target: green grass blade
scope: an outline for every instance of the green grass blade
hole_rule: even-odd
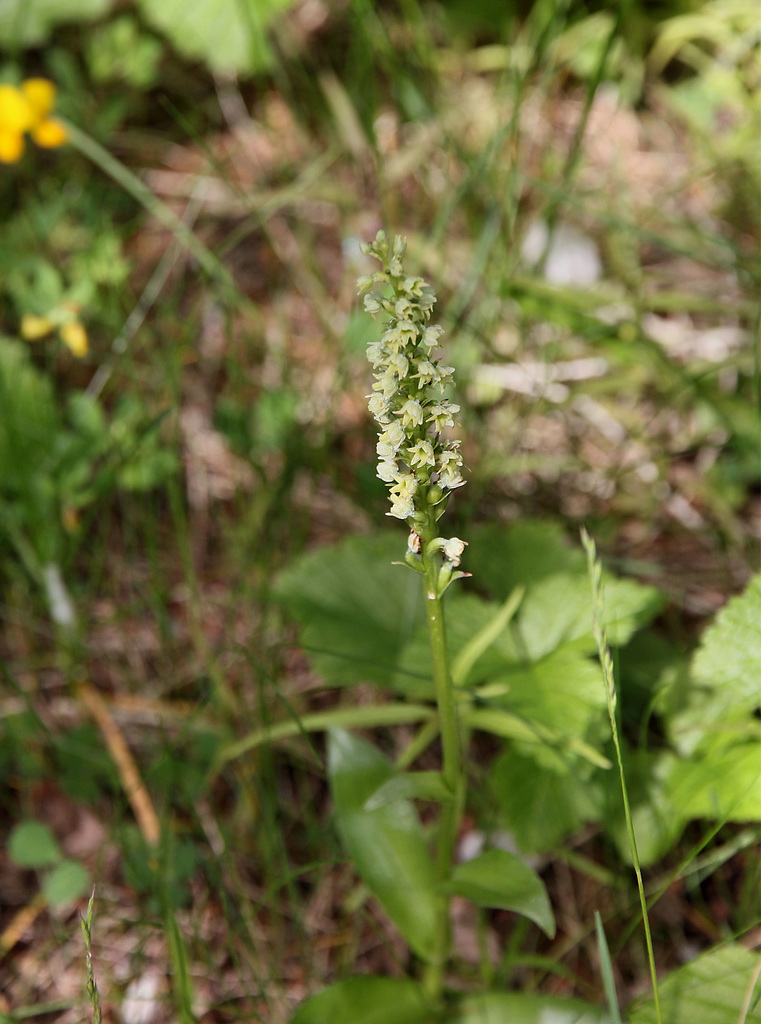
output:
[[[482,629],[461,649],[454,662],[452,670],[453,686],[458,687],[463,686],[471,669],[478,659],[494,642],[507,626],[515,613],[525,593],[525,588],[519,586],[510,595],[503,605],[486,626]]]
[[[419,722],[431,718],[434,713],[432,708],[426,705],[390,704],[337,709],[313,714],[258,729],[225,748],[219,756],[214,774],[230,761],[268,742],[336,727],[351,728],[368,728]]]
[[[603,983],[606,996],[611,1015],[611,1024],[622,1024],[618,1003],[610,953],[601,917],[598,911],[595,911],[595,924]]]

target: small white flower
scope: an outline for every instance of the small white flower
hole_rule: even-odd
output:
[[[412,516],[415,510],[414,503],[411,499],[405,499],[397,497],[392,497],[392,506],[387,515],[392,516],[401,520],[405,520]]]
[[[418,329],[415,324],[402,321],[388,328],[382,335],[382,343],[391,351],[400,351],[409,345],[413,344],[417,337]]]
[[[445,426],[454,426],[454,414],[458,412],[460,407],[445,400],[440,403],[436,403],[428,408],[428,422],[433,423],[437,432],[443,430]]]
[[[392,507],[389,515],[402,519],[410,517],[415,512],[414,498],[417,487],[417,483],[411,474],[400,474],[395,484],[391,487]]]
[[[412,500],[416,493],[418,486],[417,481],[411,473],[398,473],[396,481],[390,490],[395,501],[403,501]]]
[[[417,308],[415,302],[406,296],[401,296],[394,305],[394,314],[401,319],[406,321],[416,319],[415,315]]]
[[[441,473],[439,479],[441,486],[449,490],[453,490],[464,485],[465,481],[461,474],[457,468],[449,467]]]
[[[385,460],[395,458],[405,438],[405,434],[402,426],[397,419],[391,423],[380,435],[376,447],[376,452],[379,457]]]
[[[405,432],[403,426],[398,420],[393,420],[383,433],[382,437],[398,449],[405,439]]]
[[[380,391],[387,400],[393,397],[397,393],[399,381],[392,372],[387,370],[383,373],[378,375],[376,382],[373,386],[373,390]]]
[[[454,466],[458,467],[462,465],[462,460],[459,452],[457,449],[457,443],[453,442],[438,453],[438,467],[440,470],[450,466]]]
[[[371,342],[367,348],[367,356],[368,360],[372,365],[374,369],[384,364],[387,358],[387,353],[385,347],[381,342]]]
[[[406,377],[409,370],[409,361],[405,356],[400,353],[394,353],[388,357],[387,365],[395,373],[398,378],[402,379]]]
[[[368,404],[369,410],[375,419],[381,424],[391,423],[389,414],[390,410],[390,404],[381,393],[376,392],[368,396],[369,400]]]
[[[437,367],[429,361],[420,359],[417,363],[418,372],[413,376],[420,381],[420,386],[424,387],[432,384],[438,381],[438,374]]]
[[[464,484],[464,480],[460,472],[462,464],[461,456],[457,452],[451,451],[444,451],[439,454],[437,468],[439,475],[439,483],[443,488],[450,489],[454,489]]]
[[[396,482],[400,474],[395,459],[382,459],[377,466],[377,477],[386,483],[392,483]]]
[[[422,440],[406,450],[409,457],[409,462],[411,466],[434,466],[436,461],[432,443],[428,440]]]
[[[425,327],[422,336],[422,342],[427,348],[432,349],[438,346],[439,342],[438,339],[443,332],[443,328],[440,325],[436,324]]]
[[[455,566],[459,565],[466,543],[458,538],[454,537],[446,540],[441,549],[444,556]]]
[[[414,495],[418,486],[416,479],[412,473],[404,473],[399,476],[397,483],[392,489],[401,493],[412,495]]]
[[[419,277],[408,277],[402,282],[401,289],[404,293],[410,297],[417,297],[430,296],[433,292],[430,286],[426,284],[423,278]]]
[[[401,415],[403,426],[408,427],[414,425],[418,426],[422,424],[424,420],[424,411],[420,402],[414,399],[408,399],[397,413]]]

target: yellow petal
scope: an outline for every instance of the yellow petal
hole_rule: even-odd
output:
[[[0,85],[0,130],[7,132],[22,133],[28,130],[35,122],[36,118],[34,109],[25,95],[18,89],[9,85]]]
[[[33,110],[35,121],[40,121],[46,118],[55,104],[56,88],[53,83],[46,79],[39,78],[26,79],[22,84],[21,89],[24,96]]]
[[[60,335],[62,340],[76,357],[81,358],[87,354],[89,347],[87,334],[83,325],[77,321],[73,321],[63,324],[60,328]]]
[[[0,161],[4,163],[15,163],[20,159],[23,153],[25,146],[23,135],[19,132],[14,131],[4,128],[0,123]]]
[[[22,338],[29,341],[33,341],[38,340],[52,331],[55,325],[51,319],[33,314],[24,314],[21,319],[20,332]]]
[[[63,125],[58,121],[54,119],[48,119],[41,122],[33,128],[31,134],[34,141],[40,146],[46,148],[56,148],[66,143],[68,139],[67,133]]]

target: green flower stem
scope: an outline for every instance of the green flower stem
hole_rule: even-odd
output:
[[[379,427],[377,476],[389,485],[391,509],[388,515],[406,522],[410,530],[405,563],[423,576],[425,609],[430,640],[443,756],[442,779],[454,798],[443,802],[437,829],[436,870],[440,887],[435,955],[426,970],[424,984],[431,999],[440,1000],[451,943],[449,915],[450,898],[444,889],[451,872],[465,795],[465,779],[461,739],[446,639],[442,595],[451,582],[470,574],[456,570],[466,544],[457,537],[443,538],[436,525],[445,508],[450,492],[464,484],[459,441],[446,437],[446,427],[454,427],[459,407],[446,397],[455,371],[437,357],[442,326],[428,323],[436,300],[434,291],[422,278],[405,275],[402,264],[407,242],[402,236],[391,239],[381,230],[373,243],[363,247],[363,252],[379,260],[383,269],[359,278],[358,287],[368,314],[388,316],[381,339],[369,343],[367,354],[375,377],[368,406]],[[427,741],[429,733],[423,731],[421,741]]]
[[[439,881],[443,886],[451,872],[464,800],[465,784],[463,768],[462,747],[447,646],[443,602],[437,591],[440,556],[436,553],[422,556],[426,574],[424,578],[424,600],[433,664],[433,672],[439,715],[443,757],[442,777],[444,781],[454,794],[455,798],[442,804],[437,834],[436,864]],[[449,954],[451,939],[449,915],[450,897],[443,892],[439,898],[438,954],[428,969],[425,979],[426,988],[432,998],[437,999],[441,993],[445,967]],[[431,526],[434,536],[436,532],[434,518],[431,514]]]

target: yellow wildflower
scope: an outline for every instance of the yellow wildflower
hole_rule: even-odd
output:
[[[83,324],[76,319],[62,325],[59,330],[60,337],[70,350],[75,357],[82,358],[87,354],[89,346],[87,334]]]
[[[28,101],[21,91],[12,86],[6,85],[0,85],[0,160],[7,163],[15,162],[20,159],[24,149],[24,133],[32,127],[33,121],[33,112]]]
[[[7,163],[17,162],[22,156],[25,145],[24,135],[28,132],[38,145],[48,148],[58,147],[67,141],[66,130],[60,122],[50,116],[55,101],[56,89],[50,81],[40,78],[32,78],[24,81],[20,88],[5,84],[0,86],[0,161]]]
[[[55,321],[47,317],[30,314],[24,314],[21,319],[20,332],[23,339],[29,341],[37,341],[53,331],[56,325]]]
[[[39,316],[35,314],[24,314],[21,319],[20,330],[21,337],[28,341],[38,341],[57,329],[61,339],[75,357],[82,358],[87,355],[89,348],[88,336],[85,328],[78,317],[79,305],[69,300],[64,302],[46,316]]]

